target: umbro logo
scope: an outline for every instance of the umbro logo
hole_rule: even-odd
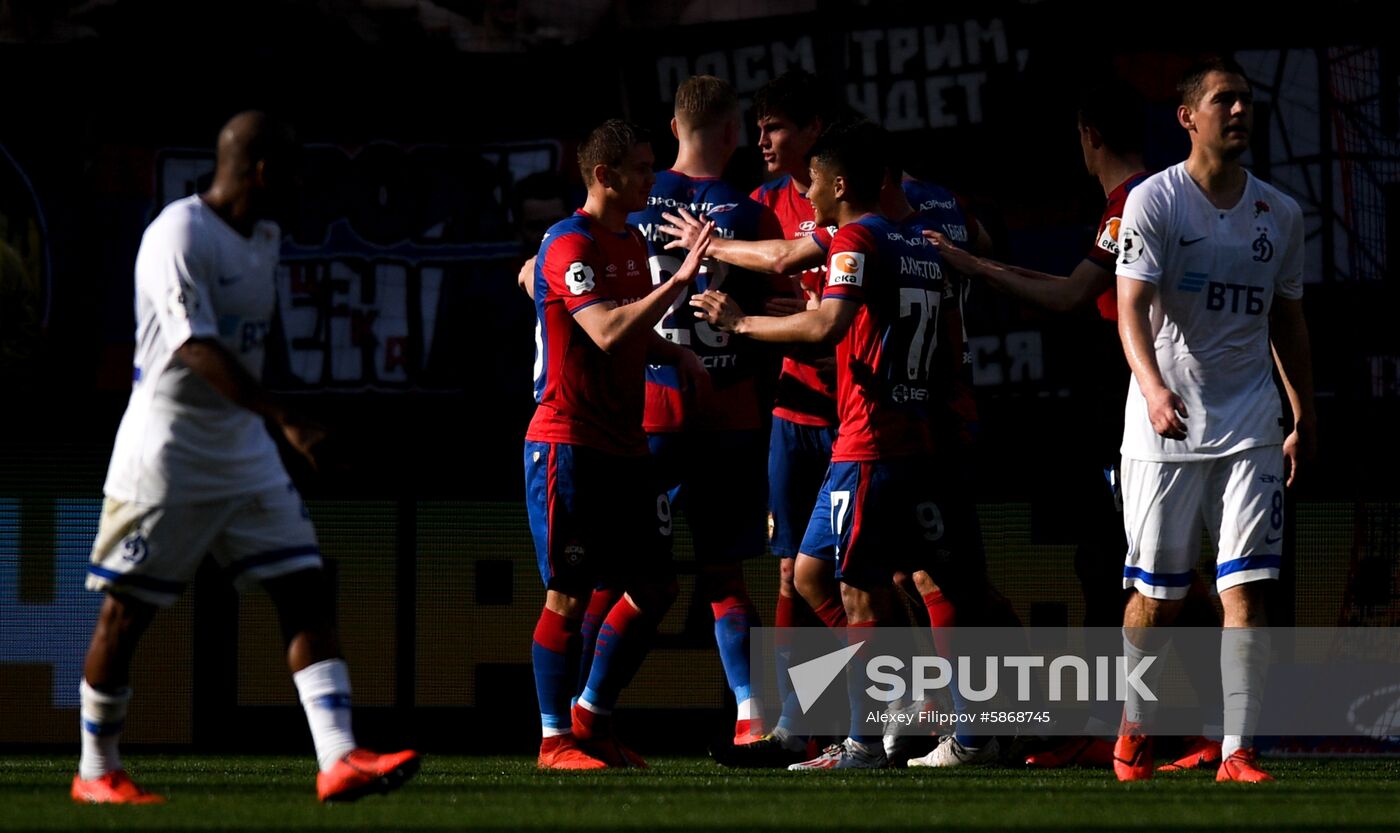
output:
[[[1190,239],[1189,240],[1184,236],[1179,238],[1178,245],[1184,247],[1189,246],[1206,239],[1207,236],[1202,236]]]

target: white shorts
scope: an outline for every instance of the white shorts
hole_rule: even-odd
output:
[[[1280,446],[1262,446],[1218,458],[1183,462],[1154,462],[1123,457],[1122,470],[1125,527],[1129,543],[1122,585],[1155,599],[1180,599],[1186,596],[1200,555],[1201,525],[1205,526],[1217,550],[1216,585],[1218,591],[1249,582],[1279,578],[1284,525],[1283,462]]]
[[[267,579],[323,566],[313,525],[295,486],[288,485],[220,501],[166,506],[130,503],[106,498],[86,582],[87,589],[127,595],[161,607],[173,605],[207,553],[212,554],[240,590]]]

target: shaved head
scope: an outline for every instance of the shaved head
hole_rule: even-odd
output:
[[[220,172],[240,177],[249,176],[258,162],[271,160],[277,163],[285,162],[297,145],[292,129],[261,111],[245,111],[236,115],[226,123],[220,132],[217,144],[217,166]]]
[[[215,177],[210,189],[202,195],[206,203],[216,207],[235,228],[242,228],[246,234],[252,223],[262,219],[280,219],[288,217],[294,206],[298,180],[296,171],[298,145],[291,127],[261,111],[245,111],[236,115],[225,124],[218,136]]]

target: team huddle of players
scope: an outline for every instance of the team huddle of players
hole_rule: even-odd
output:
[[[742,560],[769,549],[782,560],[776,627],[858,628],[901,623],[895,578],[908,577],[923,598],[932,626],[1016,624],[1015,615],[986,581],[975,515],[959,478],[969,397],[961,378],[960,280],[940,258],[939,245],[977,245],[985,235],[954,195],[937,185],[906,178],[879,126],[823,111],[827,97],[811,75],[793,71],[759,89],[754,102],[763,157],[772,179],[748,196],[720,178],[738,143],[740,108],[734,89],[714,76],[692,77],[678,89],[672,130],[680,143],[675,165],[656,175],[647,135],[633,125],[613,120],[597,128],[578,150],[588,203],[546,234],[530,278],[539,319],[535,416],[526,435],[527,502],[547,598],[534,637],[534,664],[544,736],[538,763],[545,768],[586,769],[639,764],[612,729],[610,714],[675,593],[668,541],[673,506],[687,512],[700,571],[697,592],[712,604],[718,649],[738,710],[728,762],[816,769],[887,766],[883,740],[859,728],[868,705],[858,688],[852,691],[852,734],[819,754],[787,727],[798,703],[779,668],[783,701],[764,724],[749,675],[749,630],[760,620],[743,584]],[[939,766],[995,759],[997,740],[959,733],[913,763]],[[784,346],[776,382],[770,345]]]
[[[850,674],[851,733],[820,752],[788,727],[796,705],[779,652],[781,702],[761,713],[748,666],[748,630],[759,622],[738,565],[764,549],[764,509],[771,513],[770,550],[783,561],[775,626],[873,627],[904,622],[895,594],[912,583],[934,627],[1020,624],[987,579],[976,518],[961,477],[965,427],[973,410],[962,374],[961,275],[1009,273],[1007,291],[1048,278],[985,260],[986,235],[955,196],[939,186],[905,177],[880,126],[827,112],[815,78],[796,71],[769,82],[753,98],[768,182],[746,197],[720,178],[736,146],[741,108],[734,90],[720,79],[699,75],[680,85],[671,127],[680,145],[675,165],[658,175],[646,133],[625,121],[609,121],[592,132],[578,152],[589,198],[580,211],[549,229],[523,283],[537,308],[536,414],[526,435],[527,504],[547,599],[533,638],[533,659],[544,735],[538,765],[555,770],[643,765],[614,732],[611,713],[676,592],[668,542],[673,507],[687,512],[700,571],[698,590],[713,606],[717,646],[738,709],[732,746],[718,755],[722,763],[807,769],[884,768],[897,752],[863,727],[868,698]],[[1187,435],[1182,381],[1134,351],[1154,352],[1147,319],[1162,280],[1170,237],[1152,240],[1155,267],[1135,267],[1149,238],[1150,204],[1119,244],[1120,217],[1106,214],[1087,266],[1059,284],[1098,303],[1106,319],[1118,318],[1113,271],[1133,276],[1124,334],[1138,398],[1149,403],[1133,447],[1136,485],[1177,466],[1192,478],[1251,478],[1268,468],[1268,448],[1282,442],[1248,424],[1243,443]],[[1196,179],[1221,221],[1237,216],[1248,249],[1247,217],[1233,210],[1246,186],[1289,208],[1291,202],[1238,167],[1250,116],[1247,81],[1229,64],[1197,69],[1182,116],[1194,153],[1157,183],[1080,113],[1086,164],[1105,184],[1111,210],[1121,212],[1128,192],[1146,180],[1159,203],[1170,204],[1176,179]],[[1237,500],[1226,493],[1224,513],[1242,519],[1216,571],[1227,615],[1260,625],[1254,582],[1277,577],[1278,555],[1256,555],[1268,532],[1254,497]],[[1144,597],[1127,611],[1150,625],[1169,623],[1194,580],[1189,545],[1163,550],[1150,543],[1129,550],[1123,581]],[[1116,747],[1095,737],[1046,751],[1030,764],[1113,763],[1120,779],[1137,780],[1153,773],[1141,704],[1129,703]],[[1216,485],[1137,490],[1127,523],[1167,541],[1169,504],[1213,518]],[[1195,739],[1172,768],[1221,765],[1220,780],[1269,780],[1256,766],[1247,727],[1224,743]],[[908,765],[944,767],[997,761],[998,741],[963,728]],[[1294,251],[1282,263],[1259,267],[1259,297],[1277,295],[1284,319],[1294,313],[1302,267]],[[1300,431],[1311,412],[1310,380],[1279,358]],[[1256,320],[1226,326],[1255,355],[1269,337]],[[1256,390],[1256,411],[1279,410],[1262,391],[1258,354],[1238,370]],[[1247,670],[1226,679],[1227,699],[1254,696],[1259,688]],[[781,348],[781,370],[771,379],[772,347]],[[1257,462],[1243,453],[1257,445],[1266,450]],[[1198,528],[1183,522],[1182,542]]]

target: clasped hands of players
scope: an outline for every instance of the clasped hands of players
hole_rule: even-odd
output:
[[[729,295],[719,290],[709,290],[691,297],[690,305],[696,308],[695,318],[702,319],[728,333],[737,333],[739,325],[745,317],[745,313]]]

